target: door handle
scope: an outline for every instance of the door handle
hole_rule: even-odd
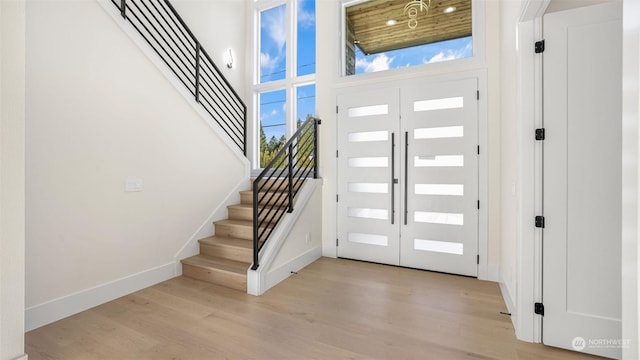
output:
[[[408,156],[409,158],[408,149],[409,146],[408,141],[408,132],[405,132],[405,149],[404,174],[404,225],[407,225],[408,211]]]
[[[395,184],[399,181],[395,177],[395,133],[391,132],[391,180],[390,184],[391,190],[391,209],[390,214],[391,220],[391,224],[394,224],[395,214]]]

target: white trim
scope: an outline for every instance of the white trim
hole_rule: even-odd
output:
[[[316,189],[322,185],[322,179],[307,180],[299,193],[294,210],[291,214],[286,214],[274,230],[269,240],[260,253],[260,265],[257,270],[248,269],[247,274],[247,294],[259,296],[288,276],[283,277],[282,268],[290,269],[292,271],[296,271],[314,261],[322,255],[322,247],[321,245],[298,256],[286,264],[281,266],[275,270],[271,270],[271,266],[288,235],[295,225],[298,219],[302,214]],[[302,204],[302,206],[297,206],[297,204]]]
[[[25,309],[25,331],[29,331],[78,313],[91,308],[142,289],[170,279],[176,276],[174,261],[148,270],[116,280],[52,300],[45,303]]]
[[[514,328],[517,327],[517,314],[515,304],[502,276],[502,272],[498,275],[500,276],[499,287],[506,306],[511,318],[512,324]]]
[[[28,360],[28,354],[24,354],[14,359],[15,360]]]
[[[638,359],[640,355],[639,316],[639,301],[638,294],[639,284],[638,259],[640,258],[638,242],[639,238],[639,228],[640,180],[638,161],[640,153],[638,143],[640,135],[640,22],[637,15],[640,11],[640,3],[636,0],[624,0],[623,5],[623,84],[622,155],[622,197],[623,201],[622,218],[622,338],[630,341],[630,345],[622,349],[623,359]]]
[[[322,246],[319,245],[303,253],[291,260],[287,263],[275,269],[270,269],[266,274],[264,281],[264,285],[261,289],[263,293],[278,284],[292,275],[296,272],[312,263],[321,257],[322,257]]]
[[[228,211],[227,206],[240,203],[240,196],[239,191],[251,188],[248,174],[245,174],[245,180],[241,181],[219,204],[183,246],[178,251],[174,257],[175,267],[176,267],[175,272],[176,276],[182,275],[182,265],[180,260],[199,254],[200,250],[198,240],[214,235],[215,232],[213,222],[216,221],[228,218]],[[244,169],[248,171],[248,166]]]
[[[123,19],[117,7],[109,0],[96,0],[108,14],[112,17],[115,22],[130,38],[166,78],[171,83],[178,93],[182,95],[185,100],[193,109],[214,132],[219,138],[243,164],[247,169],[247,174],[250,166],[249,161],[235,143],[229,137],[221,127],[213,120],[211,116],[200,104],[196,102],[194,96],[188,91],[184,85],[168,66],[167,66],[135,29]],[[247,119],[249,114],[249,108],[247,108]]]
[[[542,15],[549,4],[550,0],[528,0],[524,5],[519,21],[517,42],[518,82],[518,131],[519,161],[518,212],[520,216],[518,223],[516,275],[517,280],[515,306],[512,317],[518,339],[531,342],[541,342],[542,330],[542,318],[533,312],[533,304],[541,300],[542,280],[541,264],[542,256],[541,248],[542,234],[532,226],[534,217],[541,212],[541,168],[542,164],[541,153],[541,145],[536,143],[532,130],[542,125],[542,58],[533,51],[534,42],[542,39]]]

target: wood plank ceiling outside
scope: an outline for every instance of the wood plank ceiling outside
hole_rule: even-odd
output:
[[[472,35],[472,23],[471,0],[432,0],[428,13],[419,12],[417,19],[417,27],[413,29],[409,28],[407,23],[410,17],[403,13],[405,5],[412,0],[371,0],[347,8],[347,17],[353,28],[356,44],[366,55],[465,37]],[[443,13],[448,6],[453,6],[457,9],[451,13]],[[387,20],[396,20],[396,25],[387,25]]]

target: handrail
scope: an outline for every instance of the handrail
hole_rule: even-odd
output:
[[[130,22],[133,26],[185,86],[195,99],[207,112],[240,150],[246,156],[247,149],[246,122],[246,106],[240,97],[216,65],[198,40],[168,0],[110,0],[118,8],[122,17]]]
[[[280,221],[286,212],[292,213],[295,197],[304,182],[309,176],[318,177],[318,125],[322,123],[320,119],[310,117],[305,121],[277,153],[274,157],[253,182],[253,261],[252,270],[256,270],[259,266],[259,252],[268,240],[278,222]]]

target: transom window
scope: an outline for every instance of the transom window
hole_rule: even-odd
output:
[[[472,16],[472,0],[371,0],[367,1],[351,1],[344,6],[345,61],[344,72],[346,76],[414,66],[464,58],[473,57]]]

